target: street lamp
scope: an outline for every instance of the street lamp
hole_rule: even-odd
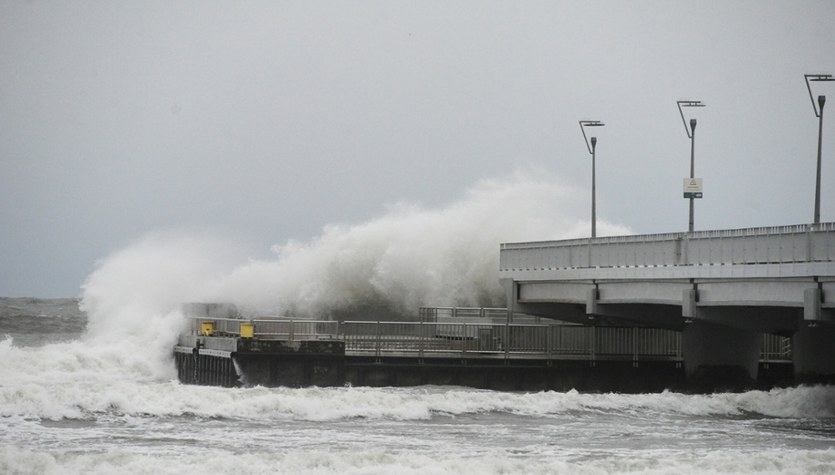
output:
[[[694,198],[702,198],[702,192],[701,179],[694,178],[694,152],[695,130],[697,122],[695,118],[691,118],[689,128],[685,120],[682,107],[703,107],[706,105],[700,101],[676,101],[687,135],[691,142],[690,176],[689,181],[685,179],[684,190],[684,197],[689,199],[689,232],[694,232]]]
[[[819,129],[817,153],[817,161],[816,182],[815,197],[814,224],[820,224],[820,203],[821,181],[821,159],[822,137],[823,115],[824,106],[826,98],[824,95],[819,95],[817,99],[817,108],[811,90],[810,81],[815,82],[826,82],[835,81],[835,78],[828,74],[805,74],[804,76],[815,114],[819,119]]]
[[[593,136],[589,139],[586,135],[585,131],[585,127],[600,127],[606,125],[599,121],[585,120],[578,121],[579,122],[587,148],[592,157],[592,194],[591,237],[596,238],[596,190],[595,153],[597,138]]]

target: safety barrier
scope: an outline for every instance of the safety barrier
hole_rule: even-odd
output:
[[[464,357],[473,356],[542,359],[630,359],[634,361],[651,360],[682,360],[681,332],[659,328],[587,326],[569,324],[445,323],[431,321],[415,322],[399,322],[280,320],[195,319],[191,322],[191,335],[242,338],[242,328],[250,324],[253,338],[268,340],[302,341],[309,340],[344,340],[346,353],[379,357],[390,355],[417,357]],[[787,361],[791,359],[790,338],[766,333],[763,337],[761,361]],[[205,333],[209,321],[213,329],[210,336]]]

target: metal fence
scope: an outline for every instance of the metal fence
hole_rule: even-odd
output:
[[[443,319],[470,318],[493,319],[502,318],[506,318],[508,312],[507,308],[462,307],[421,307],[419,311],[420,321],[425,322],[436,322]]]
[[[208,333],[214,336],[240,337],[242,333],[241,325],[252,325],[254,332],[253,336],[262,339],[285,340],[338,339],[340,333],[339,322],[333,321],[258,319],[250,320],[217,318],[213,319],[199,318],[191,318],[190,330],[191,334],[203,334]],[[211,322],[211,329],[207,331],[203,325]]]
[[[776,361],[788,361],[792,359],[791,338],[777,335],[768,334],[764,334],[761,350],[761,355],[760,359],[765,362]]]
[[[241,324],[252,325],[253,337],[258,339],[296,341],[321,339],[345,341],[346,353],[379,357],[387,356],[432,357],[490,357],[548,359],[580,359],[593,361],[597,359],[666,360],[682,361],[681,332],[656,328],[588,326],[568,324],[524,324],[409,322],[394,322],[282,320],[192,319],[191,334],[236,337],[241,337]],[[790,338],[767,334],[763,336],[761,359],[765,361],[785,361],[791,359]],[[205,325],[208,321],[212,323],[212,330],[207,334]]]

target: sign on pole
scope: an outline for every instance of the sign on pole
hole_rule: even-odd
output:
[[[683,194],[685,199],[694,198],[703,198],[702,178],[685,178],[683,181]]]

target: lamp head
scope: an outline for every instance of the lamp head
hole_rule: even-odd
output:
[[[700,101],[682,100],[677,102],[677,104],[684,127],[687,134],[688,138],[692,138],[692,132],[695,128],[696,122],[695,118],[690,120],[690,128],[687,127],[687,122],[684,116],[682,108],[685,107],[704,107],[707,105]]]
[[[816,106],[810,82],[835,82],[835,77],[830,74],[805,74],[804,77],[815,114],[816,117],[821,117],[822,112],[825,101],[825,96],[821,95],[818,96],[817,107]]]
[[[596,137],[590,137],[590,142],[585,132],[585,127],[601,127],[606,125],[600,121],[592,120],[580,120],[579,123],[584,139],[586,142],[587,148],[589,153],[592,154],[594,150],[596,143]]]

